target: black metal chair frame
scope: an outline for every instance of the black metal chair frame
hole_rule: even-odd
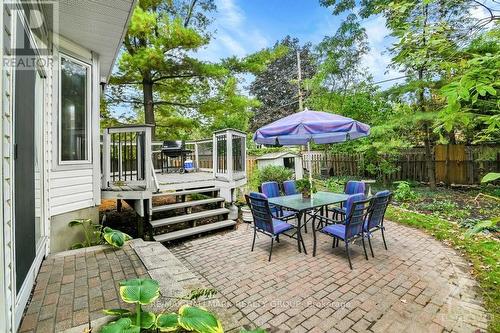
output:
[[[257,231],[270,237],[271,237],[271,244],[269,257],[268,261],[271,261],[274,238],[279,244],[279,236],[284,235],[290,238],[297,240],[296,232],[291,235],[285,233],[296,229],[296,226],[293,226],[293,228],[282,233],[278,235],[276,235],[267,231],[257,227],[255,223],[255,219],[264,219],[268,220],[264,223],[268,223],[273,227],[273,218],[286,222],[285,220],[278,218],[273,216],[269,206],[268,199],[252,198],[248,195],[245,195],[245,197],[248,207],[250,207],[254,221],[253,225],[254,227],[254,232],[251,251],[253,252],[256,239]],[[256,216],[256,213],[251,201],[264,202],[264,209],[267,213],[267,217],[261,216]],[[305,245],[302,237],[300,240],[305,252]]]
[[[370,249],[372,257],[374,257],[374,254],[371,242],[371,235],[373,231],[381,230],[381,232],[384,245],[385,249],[388,250],[387,246],[384,231],[385,233],[385,227],[383,223],[384,221],[386,211],[389,204],[392,198],[392,192],[388,196],[380,197],[375,196],[371,198],[369,214],[367,220],[368,223],[374,216],[375,210],[379,207],[376,207],[377,203],[377,199],[385,199],[384,202],[379,203],[384,207],[380,207],[381,211],[380,220],[381,218],[380,224],[366,231]]]
[[[344,220],[340,221],[336,221],[323,216],[314,216],[313,223],[314,240],[313,253],[313,257],[316,252],[316,239],[314,227],[315,222],[316,218],[320,219],[323,222],[328,225],[335,224],[341,224],[345,225],[346,230],[345,231],[345,249],[347,256],[350,268],[352,271],[352,263],[350,258],[349,249],[349,243],[357,239],[357,238],[361,238],[366,261],[368,257],[364,240],[364,227],[363,225],[370,212],[370,207],[371,199],[364,200],[353,202],[353,207],[350,211],[349,216]],[[361,232],[348,238],[347,237],[347,229],[351,224],[354,219],[356,224],[361,224]],[[319,230],[320,232],[334,238],[333,239],[332,249],[339,246],[339,240],[343,240],[342,239],[334,235]],[[364,206],[361,209],[357,208],[360,205]]]

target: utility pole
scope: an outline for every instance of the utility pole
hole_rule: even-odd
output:
[[[297,61],[298,79],[298,88],[299,106],[299,111],[303,111],[303,100],[301,88],[301,67],[300,52],[298,49],[296,53],[297,57]]]

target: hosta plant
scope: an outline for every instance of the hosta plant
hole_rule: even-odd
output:
[[[220,322],[213,313],[203,308],[189,305],[183,305],[178,312],[157,314],[143,310],[142,306],[150,304],[156,300],[159,296],[159,285],[157,281],[152,279],[133,279],[120,282],[120,296],[124,302],[136,304],[135,313],[125,309],[111,309],[103,311],[107,314],[117,316],[121,318],[106,325],[101,329],[101,332],[108,333],[132,333],[147,330],[145,331],[158,330],[162,332],[181,332],[216,333],[223,332],[222,326]],[[195,289],[186,296],[175,298],[182,300],[196,300],[202,297],[209,297],[215,294],[217,290],[211,289]],[[125,318],[128,321],[120,321]]]
[[[69,227],[80,227],[83,231],[85,239],[83,242],[76,243],[71,246],[71,249],[83,248],[106,243],[116,248],[121,248],[127,241],[133,238],[127,234],[117,230],[107,227],[103,227],[102,225],[93,223],[91,219],[77,219],[69,222]]]

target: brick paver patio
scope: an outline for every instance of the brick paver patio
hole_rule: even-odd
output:
[[[82,332],[89,322],[96,324],[103,323],[110,319],[101,311],[106,308],[131,308],[129,304],[122,302],[118,295],[118,282],[127,279],[148,276],[144,265],[131,247],[127,244],[122,250],[115,250],[102,246],[64,252],[49,256],[43,263],[37,278],[32,297],[20,327],[19,332],[63,332],[73,328],[72,332]]]
[[[98,246],[50,255],[43,263],[36,281],[32,296],[18,332],[56,333],[83,333],[91,326],[94,332],[98,332],[102,325],[114,319],[113,316],[105,315],[102,310],[113,308],[127,308],[134,311],[133,305],[125,303],[119,297],[119,282],[126,279],[139,278],[152,278],[158,280],[160,287],[160,298],[150,305],[144,306],[146,310],[158,313],[165,311],[177,311],[180,305],[187,302],[171,298],[183,296],[193,289],[207,287],[168,250],[158,242],[145,242],[141,239],[136,239],[129,242],[121,249],[112,249],[106,246]],[[199,304],[215,312],[227,331],[239,331],[240,327],[251,322],[220,294],[208,300],[198,300]]]
[[[255,251],[250,253],[252,230],[243,225],[237,231],[194,240],[169,248],[185,265],[216,289],[253,324],[278,331],[311,332],[470,332],[486,329],[488,317],[482,305],[476,281],[469,275],[467,262],[452,249],[420,231],[387,222],[387,241],[389,250],[385,251],[378,233],[374,242],[375,257],[365,260],[361,246],[353,246],[352,254],[354,270],[350,270],[342,247],[331,249],[331,238],[321,234],[316,257],[312,258],[312,238],[310,232],[306,237],[306,246],[310,255],[298,254],[295,240],[284,237],[274,249],[271,263],[267,262],[270,238],[262,235],[257,239]]]

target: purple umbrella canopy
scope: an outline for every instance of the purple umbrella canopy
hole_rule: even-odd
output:
[[[291,115],[264,126],[257,130],[254,135],[253,139],[256,143],[263,144],[273,145],[277,144],[282,145],[306,145],[311,142],[319,144],[337,143],[368,136],[370,132],[370,126],[353,119],[334,114],[306,109],[306,110]]]

